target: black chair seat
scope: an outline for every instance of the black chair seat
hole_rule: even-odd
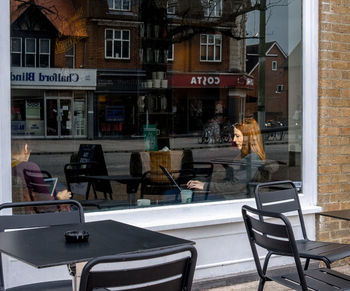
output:
[[[336,261],[344,258],[350,256],[350,245],[337,243],[319,241],[305,240],[298,240],[296,241],[299,252],[300,257],[314,259],[314,260],[329,261],[330,264]]]
[[[72,280],[61,280],[63,281],[58,281],[46,282],[23,285],[16,287],[6,289],[6,291],[57,291],[68,291],[72,290]]]
[[[330,291],[334,290],[341,291],[350,290],[350,276],[334,271],[330,269],[322,268],[323,269],[310,270],[304,271],[305,279],[309,290],[326,291]],[[300,281],[298,273],[291,273],[289,274],[285,274],[281,276],[271,276],[269,279],[279,283],[285,286],[293,289],[300,288]]]

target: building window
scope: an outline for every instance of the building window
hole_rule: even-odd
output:
[[[174,61],[174,44],[173,44],[169,46],[168,50],[167,61]]]
[[[74,68],[75,66],[75,45],[73,44],[69,44],[66,46],[65,55],[65,59],[66,67],[69,68]]]
[[[277,88],[276,93],[281,93],[283,91],[283,87],[285,86],[281,85],[277,85]]]
[[[222,15],[222,0],[202,0],[202,3],[205,17],[221,17]]]
[[[11,39],[11,66],[20,67],[22,66],[22,40],[21,38],[13,37]]]
[[[217,34],[202,34],[200,37],[200,60],[203,61],[213,62],[217,62],[221,61],[222,41],[222,36]]]
[[[109,9],[114,10],[126,11],[130,11],[131,7],[130,2],[130,0],[108,0],[108,3]]]
[[[172,0],[173,1],[167,1],[167,14],[174,15],[176,11],[175,4],[176,6],[176,1]]]
[[[129,30],[107,29],[105,31],[105,58],[110,59],[129,59],[130,57],[130,32]]]
[[[25,66],[28,67],[36,67],[36,39],[34,38],[26,38],[25,41]]]
[[[50,39],[39,39],[39,67],[50,67],[50,49],[51,51],[50,44]]]
[[[272,61],[272,70],[275,71],[277,70],[277,61]]]

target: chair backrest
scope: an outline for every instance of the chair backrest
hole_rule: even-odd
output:
[[[254,192],[257,208],[261,210],[272,212],[284,213],[296,211],[298,215],[304,239],[307,239],[307,234],[302,212],[297,189],[292,181],[287,180],[285,181],[281,181],[262,183],[258,184],[255,188]]]
[[[94,162],[87,162],[85,163],[70,163],[65,165],[64,168],[65,178],[66,176],[67,187],[70,187],[70,183],[77,183],[84,182],[87,180],[84,180],[84,176],[90,175],[94,175],[93,167],[97,164]]]
[[[192,283],[197,257],[196,249],[190,245],[181,246],[132,254],[124,254],[112,256],[101,257],[90,260],[83,269],[80,284],[80,291],[90,291],[96,288],[108,288],[119,287],[123,290],[133,290],[144,291],[148,290],[157,291],[170,291],[191,290]],[[98,265],[118,262],[127,262],[132,263],[134,267],[126,267],[118,268],[106,270],[94,270],[93,268]],[[147,261],[159,258],[163,258],[152,262],[148,265],[145,265],[145,259]],[[176,255],[165,260],[164,256]],[[141,285],[140,288],[136,288],[136,285]],[[137,266],[134,265],[136,260]]]
[[[80,203],[74,200],[53,200],[51,201],[38,201],[28,202],[8,203],[0,204],[0,212],[6,209],[12,209],[14,213],[19,209],[27,208],[32,209],[36,207],[57,207],[65,205],[69,205],[71,209],[70,211],[60,211],[41,213],[19,214],[0,214],[0,233],[6,230],[50,226],[54,225],[75,224],[80,224],[85,222],[84,211]],[[0,291],[4,285],[2,267],[2,262],[0,259]]]
[[[29,193],[31,200],[33,201],[35,200],[34,193],[49,194],[50,194],[50,192],[44,180],[44,178],[51,178],[51,175],[46,171],[34,170],[24,169],[23,172],[24,177]]]
[[[262,268],[256,246],[259,246],[270,252],[275,252],[289,256],[293,255],[299,277],[302,290],[308,290],[296,243],[291,225],[288,219],[282,214],[275,212],[271,212],[255,209],[245,205],[242,208],[242,213],[249,241],[253,253],[254,259],[259,276],[263,279],[266,278]],[[266,220],[270,220],[271,218],[278,219],[268,223]],[[257,216],[259,217],[254,217],[253,215]],[[258,219],[262,217],[264,219]]]

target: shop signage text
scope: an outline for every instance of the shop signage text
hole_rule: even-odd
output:
[[[236,87],[241,88],[252,89],[254,86],[254,80],[249,76],[245,74],[190,74],[168,74],[167,79],[168,79],[169,87],[174,88],[232,88]]]
[[[45,86],[54,87],[96,87],[96,70],[88,69],[72,69],[50,68],[16,68],[12,67],[11,70],[11,83],[12,87],[22,87],[26,86],[37,87]]]
[[[32,72],[28,72],[20,74],[15,74],[11,72],[11,81],[36,81],[36,80],[40,82],[78,82],[79,80],[79,75],[75,73],[71,73],[67,75],[64,75],[60,73],[54,73],[50,75],[47,75],[40,72],[38,73]]]
[[[195,77],[196,76],[192,77],[190,84],[193,85],[204,85],[202,86],[211,85],[219,85],[220,83],[220,77],[216,77],[208,76],[210,77],[203,76],[199,76]]]

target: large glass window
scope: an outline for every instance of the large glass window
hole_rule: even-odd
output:
[[[14,19],[11,27],[12,135],[18,147],[14,148],[13,159],[25,164],[21,151],[27,142],[31,147],[29,160],[59,179],[62,189],[70,189],[74,199],[82,201],[87,210],[136,208],[186,203],[209,203],[213,201],[228,201],[251,197],[255,183],[278,180],[293,180],[302,191],[303,90],[302,75],[302,0],[266,0],[266,8],[261,1],[132,1],[103,0],[96,1],[94,9],[83,6],[65,4],[65,10],[51,3],[47,9],[58,12],[55,16],[32,8],[26,12],[11,4],[12,14],[20,20],[23,12],[27,23],[48,23],[29,30]],[[68,167],[88,162],[96,165],[89,176],[109,176],[104,180],[92,180],[88,183],[72,181]],[[166,176],[160,166],[165,167],[180,188],[193,191],[181,193],[172,180]],[[68,27],[64,20],[73,15],[77,25]],[[63,40],[72,45],[63,49],[55,44]],[[25,199],[20,193],[14,192],[14,199]],[[112,12],[111,9],[133,11],[129,13]],[[27,9],[36,4],[29,0]],[[22,181],[22,190],[26,191],[26,183]],[[108,180],[113,175],[116,180]]]

